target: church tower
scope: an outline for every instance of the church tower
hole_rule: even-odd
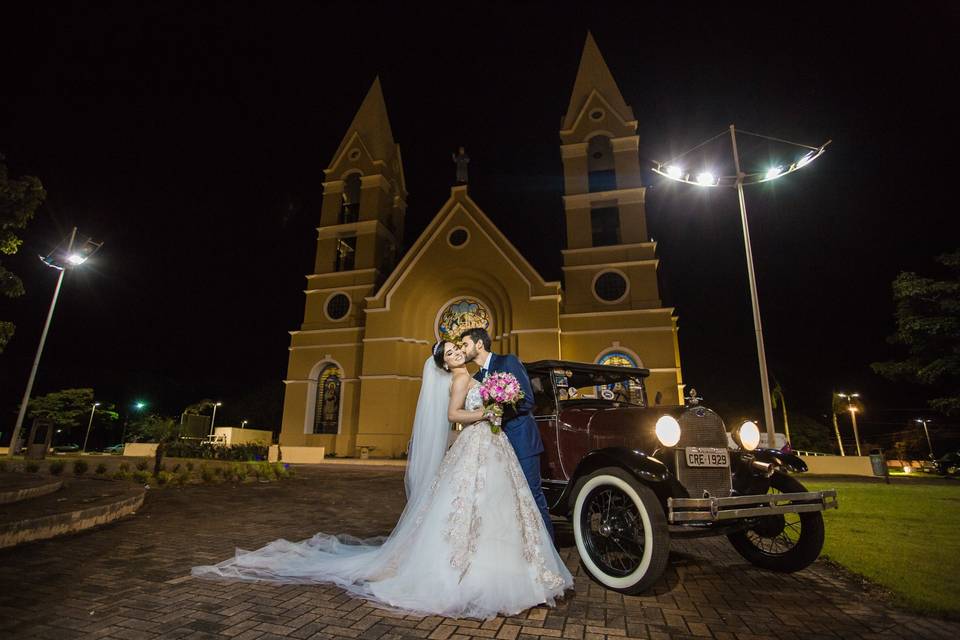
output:
[[[648,386],[650,403],[679,403],[682,393],[676,322],[672,308],[663,308],[658,288],[656,246],[648,236],[645,209],[645,190],[640,176],[638,125],[631,108],[625,101],[592,35],[588,32],[567,112],[562,120],[560,133],[564,180],[564,207],[567,241],[563,254],[564,298],[561,318],[562,352],[565,359],[646,367],[651,370]]]
[[[299,331],[292,331],[280,442],[281,447],[309,446],[325,448],[327,452],[352,450],[359,405],[365,317],[365,297],[372,296],[394,268],[400,256],[407,195],[399,146],[394,141],[379,78],[374,81],[325,171],[324,190],[313,273],[307,276],[306,302],[303,322]]]

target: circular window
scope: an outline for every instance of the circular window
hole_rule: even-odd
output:
[[[592,154],[592,158],[596,160],[602,159],[604,155],[602,151],[597,151]]]
[[[457,248],[463,246],[469,240],[469,232],[464,228],[457,228],[450,232],[448,239],[450,245]]]
[[[616,272],[609,271],[598,276],[594,282],[594,290],[597,297],[606,302],[616,302],[621,300],[627,293],[627,281],[624,276]]]
[[[349,160],[353,161],[357,160],[360,156],[360,150],[356,148],[349,150],[348,156]]]
[[[595,109],[590,112],[589,116],[591,120],[598,121],[603,119],[606,113],[601,109]]]
[[[327,316],[332,320],[340,320],[346,316],[350,308],[350,299],[346,294],[338,293],[329,297],[326,304],[325,309]]]

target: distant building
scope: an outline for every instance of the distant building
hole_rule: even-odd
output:
[[[638,152],[637,124],[595,42],[588,33],[569,105],[559,133],[564,175],[565,246],[562,251],[564,282],[547,282],[469,196],[465,185],[452,187],[450,198],[403,256],[399,256],[407,199],[400,148],[394,140],[379,80],[375,80],[327,168],[314,272],[307,276],[306,305],[302,327],[292,332],[280,445],[321,446],[340,455],[355,455],[361,447],[373,448],[371,456],[394,456],[407,449],[423,364],[446,312],[467,306],[487,314],[496,352],[517,354],[522,360],[558,359],[640,366],[651,370],[646,389],[651,403],[678,404],[683,392],[674,308],[663,307],[658,288],[656,246],[648,237]]]

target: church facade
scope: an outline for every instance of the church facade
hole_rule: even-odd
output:
[[[407,450],[424,362],[444,323],[468,309],[486,317],[495,352],[515,354],[523,360],[558,359],[643,367],[651,371],[646,383],[649,403],[678,404],[683,395],[675,310],[662,305],[658,288],[656,246],[646,233],[645,196],[639,164],[637,124],[593,38],[588,33],[569,105],[559,133],[564,176],[566,244],[562,251],[563,282],[546,281],[470,197],[466,185],[453,186],[449,199],[402,257],[398,250],[402,241],[407,194],[399,145],[394,141],[379,80],[375,80],[326,171],[314,273],[308,275],[303,325],[291,334],[280,445],[324,447],[328,454],[355,455],[365,449],[371,457],[396,457]],[[486,256],[482,267],[463,259],[464,252]]]

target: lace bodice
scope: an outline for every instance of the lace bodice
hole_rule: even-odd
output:
[[[470,411],[474,411],[483,407],[483,402],[479,391],[480,387],[480,383],[473,382],[465,398],[465,410]]]

